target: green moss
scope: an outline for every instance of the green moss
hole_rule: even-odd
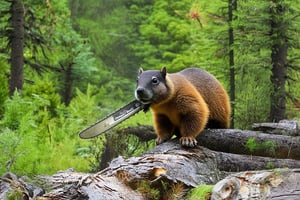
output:
[[[257,149],[257,143],[255,139],[256,138],[249,138],[246,143],[246,146],[252,154],[254,151],[255,150]]]
[[[151,187],[149,182],[147,181],[142,181],[140,182],[139,183],[139,187],[138,185],[137,191],[143,194],[146,199],[159,199],[160,193],[159,189]]]
[[[268,152],[273,155],[277,154],[276,153],[276,151],[277,145],[275,141],[271,141],[259,142],[254,138],[249,138],[246,143],[245,146],[249,149],[250,153],[254,153],[256,151],[264,150]]]
[[[18,200],[23,199],[23,193],[20,191],[11,191],[7,193],[6,196],[7,200]]]
[[[196,188],[192,189],[188,194],[188,200],[203,200],[208,199],[209,195],[210,196],[213,186],[214,185],[201,185]]]
[[[275,166],[274,162],[267,162],[266,165],[266,169],[273,169]]]

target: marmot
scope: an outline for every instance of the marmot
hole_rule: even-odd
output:
[[[157,134],[156,144],[160,144],[169,139],[175,134],[180,137],[180,142],[182,146],[193,147],[197,144],[196,138],[204,128],[229,128],[230,124],[230,101],[228,95],[223,87],[215,77],[206,71],[198,68],[188,68],[176,73],[167,73],[165,66],[160,70],[150,70],[144,71],[140,68],[137,80],[137,84],[135,92],[136,99],[146,106],[150,106],[152,112],[155,130]]]

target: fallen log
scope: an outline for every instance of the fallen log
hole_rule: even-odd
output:
[[[262,131],[271,134],[287,135],[292,136],[300,136],[300,125],[298,120],[282,120],[277,123],[254,123],[252,127],[254,131]]]
[[[17,177],[15,174],[8,172],[1,177],[0,178],[0,198],[1,200],[8,199],[8,195],[9,196],[13,199],[35,199],[39,196],[43,195],[45,191],[41,188],[30,183],[27,183],[24,179]]]
[[[201,146],[198,146],[194,148],[184,148],[180,146],[178,139],[174,139],[157,146],[151,150],[140,156],[129,158],[125,160],[121,157],[114,159],[106,170],[105,174],[117,174],[119,169],[137,173],[138,174],[130,174],[130,177],[143,177],[147,176],[141,172],[148,172],[150,168],[155,168],[155,166],[163,166],[163,168],[168,169],[168,173],[171,173],[169,177],[174,177],[172,174],[176,175],[175,177],[183,176],[183,179],[177,179],[175,180],[183,182],[187,185],[194,186],[202,183],[211,183],[215,182],[223,171],[231,172],[235,172],[247,170],[260,170],[268,168],[300,168],[300,160],[284,159],[278,159],[266,157],[243,155],[221,152],[211,150]],[[205,169],[216,172],[215,176],[210,173],[209,177],[200,177],[199,171],[205,171]],[[199,180],[194,182],[190,182],[198,176]],[[194,170],[198,173],[193,174]],[[184,164],[185,168],[181,168]],[[193,178],[189,178],[189,176],[195,177]],[[146,169],[142,170],[144,166]]]
[[[275,135],[246,130],[230,129],[212,129],[208,130],[204,130],[197,138],[198,144],[202,146],[206,147],[212,150],[223,152],[239,154],[243,154],[257,156],[272,157],[276,158],[289,159],[295,159],[300,160],[300,136],[295,137],[286,135]],[[147,138],[154,138],[155,134],[154,129],[150,126],[142,126],[140,131],[140,126],[136,127],[129,127],[120,131],[123,134],[133,134],[139,137],[141,133],[145,139],[145,135],[152,135]]]
[[[44,179],[45,185],[51,185],[50,189],[44,194],[37,196],[37,199],[99,199],[173,199],[173,197],[184,197],[188,189],[195,187],[200,184],[214,184],[232,172],[240,170],[258,170],[265,169],[268,163],[273,163],[268,167],[275,168],[300,168],[300,160],[267,158],[254,156],[240,155],[214,151],[208,149],[204,147],[198,146],[195,148],[182,148],[177,138],[157,146],[151,150],[140,156],[125,159],[121,157],[114,159],[106,169],[96,174],[90,174],[74,172],[72,170],[61,172],[49,177],[45,176],[40,177],[40,181]],[[32,199],[33,192],[30,189],[31,187],[20,187],[23,194]],[[3,183],[15,186],[19,179],[14,178],[14,181],[8,181],[7,176],[5,180],[1,178],[0,185],[1,189]],[[42,189],[47,190],[48,186]]]
[[[88,174],[71,171],[63,171],[49,177],[43,177],[43,180],[50,184],[54,189],[47,193],[42,196],[44,200],[52,199],[69,200],[69,199],[76,200],[97,200],[101,199],[110,200],[125,199],[140,200],[144,199],[140,193],[132,189],[122,182],[118,180],[116,176],[104,176],[100,173],[92,174]]]
[[[275,135],[260,133],[254,131],[250,131],[231,129],[227,129],[225,130],[205,130],[197,139],[200,145],[202,145],[213,150],[238,154],[243,154],[259,156],[279,158],[286,159],[295,159],[300,160],[300,136],[296,137],[281,135]]]

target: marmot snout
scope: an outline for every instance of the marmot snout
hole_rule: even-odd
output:
[[[167,86],[165,81],[166,75],[167,74],[162,73],[158,70],[152,70],[144,71],[140,69],[138,80],[137,87],[135,91],[135,98],[144,104],[150,104],[159,103],[166,95],[167,97],[168,91]]]

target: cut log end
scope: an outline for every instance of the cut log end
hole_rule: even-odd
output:
[[[277,169],[270,171],[249,171],[233,174],[227,177],[216,184],[213,189],[211,200],[216,200],[237,199],[244,200],[251,199],[255,200],[268,199],[285,199],[294,200],[299,199],[300,195],[300,170],[298,169],[290,170],[292,169]]]

